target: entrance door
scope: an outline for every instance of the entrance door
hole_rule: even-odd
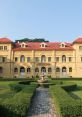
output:
[[[44,67],[41,68],[41,73],[46,73],[46,68]]]
[[[20,75],[23,76],[25,75],[25,69],[26,68],[22,67],[20,69]]]
[[[66,67],[63,67],[62,70],[62,74],[63,76],[67,76],[67,71]]]

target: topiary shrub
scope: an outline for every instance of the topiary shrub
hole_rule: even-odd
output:
[[[53,86],[55,85],[51,86],[50,87],[50,91],[54,100],[56,100],[60,108],[60,112],[62,116],[63,117],[78,117],[82,116],[82,100],[78,99],[76,100],[69,95],[64,89],[59,86]]]

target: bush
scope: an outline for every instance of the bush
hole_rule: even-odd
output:
[[[32,85],[25,86],[23,89],[14,96],[11,98],[7,99],[3,101],[0,101],[0,117],[25,117],[31,101],[31,99],[35,91],[37,85],[36,84],[32,84]]]
[[[71,91],[76,90],[77,86],[75,83],[67,82],[68,83],[61,86],[64,90],[69,91]]]
[[[24,86],[19,84],[10,84],[10,89],[16,91],[17,92],[21,91]]]
[[[54,99],[56,99],[56,101],[57,101],[60,108],[60,113],[61,113],[63,117],[77,117],[82,116],[82,100],[78,99],[76,100],[71,97],[70,96],[64,89],[59,86],[50,86],[50,91]]]
[[[20,84],[29,85],[31,81],[30,80],[28,81],[22,81],[18,83]]]

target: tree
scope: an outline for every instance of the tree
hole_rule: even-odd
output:
[[[23,39],[15,40],[15,42],[19,42],[17,41],[22,42],[48,42],[50,41],[43,39],[45,38],[37,38],[33,39],[25,38]]]

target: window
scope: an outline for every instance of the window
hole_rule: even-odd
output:
[[[28,47],[28,45],[25,45],[25,47]]]
[[[25,68],[23,67],[20,68],[20,73],[24,73],[25,72]]]
[[[7,50],[7,46],[4,46],[4,50]]]
[[[20,62],[25,62],[25,56],[23,55],[21,55],[20,60]]]
[[[60,42],[60,47],[63,48],[67,47],[66,46],[66,43],[62,42],[61,44]]]
[[[0,57],[0,62],[4,62],[2,63],[6,62],[7,58],[5,57]]]
[[[82,61],[82,56],[81,58],[81,63]]]
[[[64,54],[62,57],[62,62],[66,62],[66,56]]]
[[[39,62],[39,57],[35,57],[35,61],[38,62]]]
[[[40,47],[45,48],[43,47],[47,47],[47,44],[43,42],[43,43],[40,44]]]
[[[27,57],[27,62],[30,62],[30,57]]]
[[[31,69],[29,68],[27,68],[27,73],[31,72]]]
[[[56,62],[59,62],[59,57],[56,57]]]
[[[3,69],[4,68],[0,67],[0,73],[3,73]]]
[[[42,67],[41,70],[42,73],[45,73],[46,72],[46,68],[44,67]]]
[[[2,62],[6,62],[6,57],[2,57]]]
[[[22,44],[21,47],[24,48],[25,46],[25,44]]]
[[[72,72],[72,67],[70,67],[69,70],[69,72]]]
[[[51,68],[48,68],[48,71],[49,73],[53,71],[52,70]]]
[[[79,50],[82,50],[82,46],[79,46]]]
[[[39,68],[35,68],[35,72],[39,72]]]
[[[3,46],[0,46],[0,50],[3,50]]]
[[[48,62],[51,62],[51,57],[48,57]]]
[[[60,46],[65,47],[65,45],[63,44]]]
[[[18,68],[14,68],[14,73],[17,74],[18,72]]]
[[[2,62],[2,57],[0,57],[0,62]]]
[[[15,57],[15,62],[19,61],[18,60],[18,57]]]
[[[60,72],[60,68],[58,66],[56,69],[56,72]]]
[[[46,58],[45,55],[42,55],[41,58],[41,62],[46,62]]]
[[[67,71],[66,67],[63,67],[62,70],[62,72],[67,72]]]
[[[45,47],[44,43],[43,45],[42,43],[42,47]]]
[[[71,56],[70,58],[69,56],[69,62],[73,61],[72,60]]]

